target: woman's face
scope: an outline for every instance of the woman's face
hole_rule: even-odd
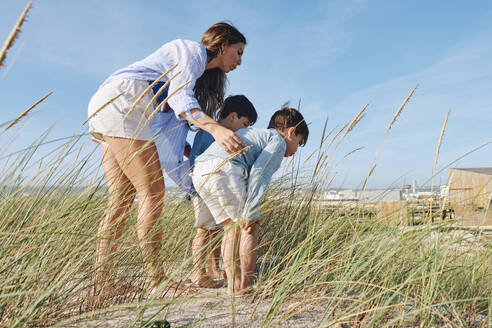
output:
[[[225,46],[222,53],[218,55],[220,62],[219,67],[225,74],[233,70],[241,64],[241,58],[243,54],[244,50],[245,44],[240,42]]]

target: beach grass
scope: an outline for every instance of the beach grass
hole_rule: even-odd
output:
[[[318,314],[312,321],[312,327],[422,327],[437,326],[460,327],[492,327],[492,240],[480,229],[471,231],[452,228],[451,221],[436,221],[424,217],[420,226],[389,225],[389,219],[365,204],[331,205],[321,200],[322,193],[331,186],[331,164],[341,142],[365,115],[367,105],[340,129],[325,127],[318,149],[310,158],[317,158],[313,166],[291,160],[283,175],[272,184],[262,208],[256,289],[249,299],[253,311],[258,304],[266,304],[267,309],[253,325],[267,327],[277,325],[304,312],[317,308]],[[104,324],[107,313],[125,310],[131,312],[130,326],[140,326],[148,320],[148,311],[155,320],[164,317],[173,304],[180,304],[194,298],[168,290],[166,297],[149,297],[145,285],[144,263],[136,236],[136,206],[131,210],[112,260],[111,278],[116,284],[133,286],[130,292],[95,301],[94,295],[95,259],[98,228],[109,201],[100,162],[92,160],[100,147],[87,141],[88,137],[85,132],[54,141],[50,139],[50,127],[23,150],[10,151],[9,145],[23,129],[18,125],[31,108],[19,115],[0,136],[0,326],[12,327],[83,326],[87,319]],[[159,224],[164,231],[159,257],[169,277],[176,281],[187,281],[191,272],[191,242],[194,234],[192,205],[179,192],[167,191],[165,207]],[[16,37],[31,5],[29,4],[2,50],[2,62]],[[413,94],[415,87],[397,110],[386,130],[386,135]],[[364,189],[375,167],[374,162],[364,182]],[[446,122],[442,129],[436,154],[436,162]],[[229,315],[234,323],[235,310],[233,301]],[[168,288],[163,281],[162,290]]]
[[[325,162],[315,164],[320,175],[314,175],[302,165],[293,163],[272,186],[262,207],[259,254],[256,289],[251,303],[268,302],[268,309],[259,325],[272,326],[311,308],[322,307],[324,314],[317,318],[319,327],[343,324],[370,326],[426,326],[431,325],[470,326],[478,316],[484,323],[491,311],[491,238],[481,233],[449,229],[449,222],[426,223],[415,227],[390,226],[384,217],[360,204],[331,206],[320,200],[320,194],[326,189]],[[169,306],[187,298],[177,295],[158,300],[146,298],[142,258],[135,233],[136,205],[131,211],[114,257],[113,279],[120,284],[131,284],[137,288],[131,293],[108,299],[98,304],[93,304],[97,230],[107,204],[107,193],[99,163],[90,160],[98,149],[81,136],[70,138],[44,156],[37,156],[50,136],[48,131],[24,151],[3,159],[1,186],[0,223],[1,244],[0,257],[2,272],[0,276],[0,325],[15,327],[66,324],[89,317],[104,321],[104,313],[129,306],[143,317],[150,304],[162,304],[161,317]],[[190,247],[194,232],[192,207],[180,193],[167,192],[166,206],[160,222],[164,234],[160,256],[164,267],[175,280],[187,281],[191,270]],[[288,306],[294,302],[303,305],[293,310]]]

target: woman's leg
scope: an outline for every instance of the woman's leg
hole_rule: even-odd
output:
[[[118,245],[118,240],[122,234],[127,215],[133,203],[135,195],[135,189],[129,180],[120,168],[116,159],[107,146],[102,145],[104,174],[107,182],[109,194],[109,201],[105,216],[99,225],[98,234],[98,243],[96,253],[96,285],[98,290],[111,285],[109,282],[114,263],[112,255],[116,250]]]
[[[138,207],[137,230],[140,246],[146,267],[147,281],[153,286],[157,285],[165,275],[158,254],[161,247],[162,230],[157,223],[163,210],[164,187],[164,181],[156,147],[154,143],[146,141],[111,137],[105,137],[104,139],[126,177],[130,180],[135,189],[138,196]]]

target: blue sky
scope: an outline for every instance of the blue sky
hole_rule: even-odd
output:
[[[257,108],[260,118],[256,126],[265,127],[272,113],[288,100],[296,105],[301,98],[301,110],[310,124],[311,133],[309,142],[300,155],[301,160],[319,144],[324,121],[328,118],[328,128],[341,127],[370,101],[366,116],[345,139],[337,154],[332,171],[336,176],[333,187],[357,187],[364,179],[375,160],[376,167],[368,187],[381,188],[416,181],[422,183],[431,177],[434,155],[441,127],[447,110],[451,111],[438,162],[439,170],[474,148],[492,140],[490,125],[492,112],[492,1],[305,1],[301,4],[297,1],[132,1],[128,0],[86,1],[37,0],[34,4],[22,33],[8,55],[6,68],[0,70],[0,124],[13,118],[51,90],[55,93],[39,106],[39,111],[25,121],[8,149],[0,148],[3,155],[32,142],[44,129],[57,122],[50,139],[69,136],[78,131],[87,114],[87,103],[101,82],[112,72],[146,56],[166,42],[178,38],[199,40],[206,27],[220,20],[231,20],[248,39],[242,65],[229,74],[228,94],[245,94]],[[0,16],[0,43],[4,41],[28,1],[2,0]],[[455,163],[451,167],[483,167],[492,165],[492,145],[488,145]],[[385,139],[384,132],[399,105],[417,83],[418,89]],[[435,178],[437,183],[447,181],[447,170]],[[0,145],[5,144],[11,135],[0,135]],[[345,158],[345,154],[359,147],[365,147]]]

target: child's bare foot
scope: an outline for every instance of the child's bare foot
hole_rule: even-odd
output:
[[[250,287],[243,288],[237,291],[235,295],[237,297],[243,297],[252,296],[254,293],[254,289],[251,285]]]
[[[236,289],[233,294],[231,289],[228,288],[227,291],[227,295],[230,297],[234,296],[236,298],[241,298],[251,296],[254,294],[254,289],[251,287],[247,288],[241,289]]]
[[[241,288],[240,287],[240,279],[234,279],[234,280],[232,283],[229,279],[228,281],[227,290],[227,294],[230,296],[234,295],[233,294],[237,295]],[[233,284],[235,285],[234,292],[233,291],[233,287],[232,289]]]
[[[214,281],[212,278],[207,275],[204,276],[196,277],[196,279],[192,279],[192,283],[197,286],[205,288],[219,288],[223,287],[224,284],[221,282]]]
[[[208,274],[211,279],[226,279],[226,274],[224,270],[210,270]]]

